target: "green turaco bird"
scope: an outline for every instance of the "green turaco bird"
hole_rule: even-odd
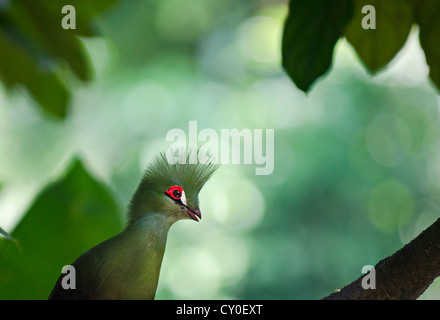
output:
[[[202,217],[199,207],[198,193],[217,167],[210,162],[192,164],[188,161],[184,164],[170,164],[163,152],[146,171],[143,178],[133,196],[129,208],[129,218],[126,228],[119,234],[101,243],[87,251],[72,263],[75,273],[75,290],[63,284],[63,277],[67,275],[62,273],[48,299],[154,299],[157,286],[169,228],[175,222],[182,219],[191,219],[197,221]],[[185,160],[190,160],[188,155]]]

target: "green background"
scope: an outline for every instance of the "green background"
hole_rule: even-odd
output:
[[[373,77],[367,73],[350,43],[342,38],[336,44],[331,70],[306,94],[295,86],[281,67],[281,47],[283,27],[289,5],[282,1],[186,1],[172,0],[148,1],[132,0],[117,2],[99,15],[101,8],[90,10],[90,21],[85,19],[87,10],[77,10],[77,34],[83,36],[63,52],[60,45],[75,35],[61,28],[60,1],[53,2],[55,21],[42,19],[44,35],[54,35],[45,50],[63,56],[65,61],[48,66],[37,64],[35,74],[50,74],[49,86],[36,87],[37,97],[23,87],[9,84],[23,81],[18,74],[6,81],[6,68],[0,69],[4,82],[0,86],[0,224],[15,240],[0,238],[0,299],[46,299],[61,272],[61,268],[89,248],[123,230],[128,202],[147,164],[170,144],[164,139],[169,129],[178,128],[188,132],[188,121],[197,120],[198,129],[275,129],[274,173],[266,176],[255,176],[256,164],[222,165],[200,193],[202,217],[201,223],[181,220],[170,229],[156,299],[319,299],[359,277],[363,266],[372,265],[396,251],[439,217],[440,189],[439,99],[437,90],[428,78],[429,70],[414,27],[401,50],[384,71]],[[436,281],[421,298],[439,299],[440,289]],[[3,63],[18,71],[24,60],[2,57]],[[26,27],[25,19],[18,9],[15,18]],[[66,100],[66,110],[58,109]],[[34,45],[37,53],[46,51]]]

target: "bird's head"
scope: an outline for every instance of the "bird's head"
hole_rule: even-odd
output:
[[[191,219],[198,221],[198,219],[201,219],[201,212],[197,203],[196,205],[197,199],[193,202],[194,204],[190,206],[188,204],[185,192],[181,186],[176,185],[168,188],[165,193],[169,198],[173,200],[174,203],[180,206],[181,210],[177,216],[181,217],[181,218],[186,218],[185,214],[182,216],[181,212],[186,213]]]
[[[181,160],[174,164],[170,164],[165,153],[161,153],[147,169],[142,180],[137,189],[131,201],[130,210],[130,218],[132,220],[149,213],[160,213],[168,216],[172,222],[182,219],[191,219],[198,221],[201,217],[201,212],[199,206],[198,194],[203,186],[217,168],[212,162],[205,163],[201,163],[197,161],[190,161],[194,154],[190,155],[185,155],[185,161]]]

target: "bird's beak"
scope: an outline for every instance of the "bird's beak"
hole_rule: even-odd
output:
[[[200,221],[198,220],[201,219],[201,212],[198,208],[193,210],[186,206],[184,206],[188,215],[190,216],[190,218],[196,221]]]

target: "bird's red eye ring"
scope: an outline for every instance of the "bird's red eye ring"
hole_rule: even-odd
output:
[[[165,193],[173,199],[176,200],[180,200],[182,196],[183,189],[179,186],[171,186]]]

